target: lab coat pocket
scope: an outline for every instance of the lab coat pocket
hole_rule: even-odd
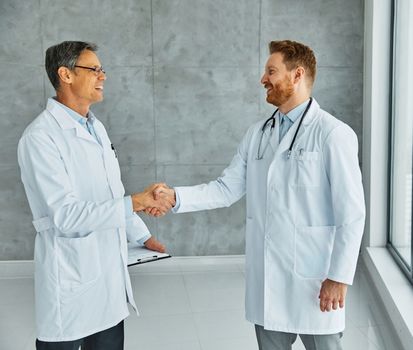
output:
[[[77,238],[60,237],[56,237],[56,244],[58,251],[58,263],[60,287],[63,289],[68,289],[73,290],[78,289],[97,280],[101,273],[100,259],[99,254],[98,245],[95,233],[92,232],[86,236]]]
[[[314,279],[323,279],[327,276],[329,268],[335,233],[335,226],[308,226],[306,227],[297,227],[295,231],[295,263],[294,270],[297,275],[303,278]]]
[[[318,187],[320,184],[320,165],[319,152],[299,151],[294,157],[294,161],[296,165],[296,185],[300,187]]]

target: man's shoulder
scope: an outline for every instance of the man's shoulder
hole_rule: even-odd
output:
[[[31,135],[45,135],[50,134],[54,132],[56,128],[56,124],[53,119],[49,111],[45,109],[33,120],[28,124],[23,133],[21,139]]]
[[[257,121],[250,125],[244,135],[244,137],[243,141],[249,143],[262,129],[267,119],[262,119],[258,121]]]
[[[333,129],[338,126],[345,124],[337,118],[328,112],[320,108],[318,114],[319,121],[320,127],[322,127],[326,129]]]
[[[338,128],[340,129],[344,129],[353,131],[351,127],[346,123],[334,116],[328,112],[320,108],[318,112],[318,124],[321,129],[322,129],[324,134],[326,135],[330,134],[333,130]]]
[[[340,143],[344,139],[348,142],[353,139],[357,144],[357,136],[355,132],[348,124],[337,118],[332,115],[326,111],[320,108],[317,119],[318,121],[317,125],[320,131],[321,139],[324,144]]]

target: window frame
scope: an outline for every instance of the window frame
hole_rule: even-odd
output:
[[[412,225],[410,231],[411,238],[410,251],[411,267],[398,250],[393,245],[391,240],[393,223],[392,218],[393,220],[392,214],[394,205],[393,202],[393,170],[394,159],[393,155],[395,127],[395,109],[394,102],[395,104],[394,92],[395,68],[396,40],[395,38],[397,31],[396,27],[397,23],[397,14],[396,9],[398,0],[392,0],[391,5],[391,20],[390,53],[389,86],[389,123],[390,127],[389,138],[389,164],[388,189],[390,198],[390,202],[388,208],[388,218],[387,222],[388,226],[387,235],[387,242],[386,246],[398,265],[411,283],[413,285],[413,234]],[[411,221],[413,224],[413,208],[411,211]],[[413,185],[412,187],[412,201],[413,199]]]

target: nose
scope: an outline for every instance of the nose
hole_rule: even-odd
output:
[[[261,78],[261,84],[266,85],[264,84],[268,81],[267,77],[268,78],[266,73],[264,72]]]
[[[99,74],[98,79],[101,80],[105,80],[107,79],[106,72],[105,74],[102,70]]]

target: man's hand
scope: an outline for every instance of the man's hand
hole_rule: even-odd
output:
[[[164,196],[168,198],[169,198],[170,201],[176,202],[176,196],[175,191],[174,189],[169,187],[166,184],[162,183],[164,184],[160,184],[153,190],[154,198],[157,199],[161,198]]]
[[[153,193],[153,198],[156,200],[162,200],[162,199],[166,200],[171,203],[173,203],[171,207],[175,206],[176,202],[176,198],[174,189],[170,188],[164,183],[156,183],[158,184],[154,184],[150,187],[153,189],[152,195]],[[155,208],[147,208],[144,210],[147,215],[156,216],[160,216],[158,215],[157,214],[157,209]]]
[[[321,286],[319,298],[320,300],[320,309],[322,312],[326,311],[337,310],[338,306],[343,309],[348,286],[346,284],[330,280],[331,279],[326,279]]]
[[[152,237],[145,241],[144,244],[147,249],[148,249],[159,252],[164,253],[166,250],[165,246],[153,237]]]
[[[175,204],[175,200],[169,196],[163,195],[155,196],[153,192],[156,188],[167,185],[162,183],[156,183],[158,184],[153,184],[140,193],[136,193],[131,196],[132,197],[133,211],[146,211],[144,212],[150,211],[152,216],[158,216],[165,215]]]

